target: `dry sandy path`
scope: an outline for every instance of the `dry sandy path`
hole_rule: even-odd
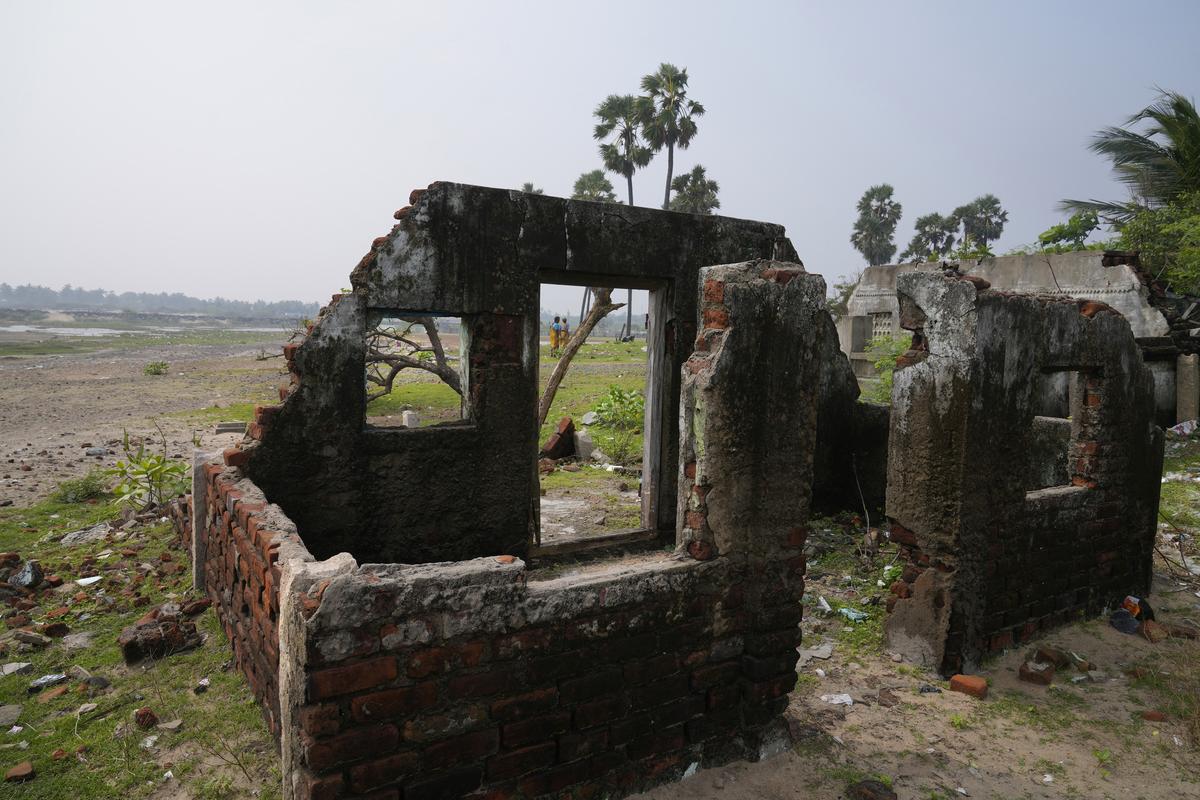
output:
[[[257,361],[257,345],[169,345],[152,347],[109,350],[79,355],[13,358],[0,358],[0,500],[20,507],[38,501],[64,479],[82,474],[95,466],[113,464],[120,452],[119,444],[125,429],[133,436],[155,436],[156,420],[167,434],[168,455],[190,458],[194,433],[199,435],[202,447],[211,448],[238,438],[214,435],[209,417],[203,423],[185,413],[208,407],[248,401],[269,402],[281,378],[282,360]],[[170,373],[160,376],[143,375],[146,362],[168,361]],[[103,456],[85,456],[87,446],[108,448],[114,452]],[[279,346],[265,341],[263,347]]]

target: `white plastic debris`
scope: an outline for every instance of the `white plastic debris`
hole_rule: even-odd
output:
[[[1043,775],[1042,781],[1043,783],[1048,785],[1054,783],[1054,778],[1052,774],[1048,773]]]
[[[85,587],[93,585],[101,580],[103,576],[93,576],[89,577],[81,578],[75,581],[78,586]]]
[[[852,706],[854,701],[850,695],[845,693],[838,693],[836,694],[831,694],[821,695],[820,699],[824,702],[833,705],[841,705]]]
[[[823,669],[818,668],[814,670],[816,675],[820,678],[824,679],[827,675]]]
[[[1178,435],[1189,435],[1195,431],[1200,423],[1194,419],[1181,422],[1169,428],[1168,431]]]
[[[823,596],[818,596],[818,605],[821,610],[826,614],[831,614],[833,610],[829,603]]]

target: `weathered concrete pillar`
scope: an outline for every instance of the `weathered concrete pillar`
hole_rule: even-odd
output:
[[[1180,422],[1200,418],[1200,356],[1193,354],[1182,354],[1177,357],[1176,372],[1176,422]]]
[[[680,425],[680,472],[677,544],[696,560],[728,564],[742,589],[740,624],[731,618],[721,625],[741,625],[744,739],[752,757],[765,757],[788,747],[782,715],[795,680],[795,649],[799,642],[804,567],[803,548],[810,502],[822,368],[829,353],[836,353],[836,329],[824,307],[825,283],[820,276],[807,274],[800,264],[758,261],[702,269],[700,333],[693,354],[683,366]]]

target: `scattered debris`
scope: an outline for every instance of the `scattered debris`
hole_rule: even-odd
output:
[[[833,643],[827,641],[814,647],[800,650],[797,664],[797,668],[805,667],[813,658],[817,659],[826,660],[832,657],[833,651]]]
[[[102,576],[92,576],[78,579],[74,582],[79,586],[84,587],[92,586],[102,580]]]
[[[950,690],[966,694],[979,699],[986,699],[988,692],[988,683],[983,677],[975,675],[955,674],[950,681]]]
[[[210,685],[210,680],[207,678],[203,678],[198,683],[196,687],[194,687],[193,692],[198,695],[207,691]]]
[[[1169,634],[1166,628],[1151,619],[1146,619],[1139,624],[1138,633],[1144,638],[1153,643],[1158,643],[1168,638]]]
[[[867,613],[846,607],[843,607],[838,610],[840,614],[852,622],[860,622],[870,618]]]
[[[942,692],[941,688],[928,684],[923,684],[919,686],[918,692],[921,694],[936,694]]]
[[[1124,608],[1119,608],[1110,615],[1109,622],[1111,626],[1122,633],[1129,634],[1137,634],[1139,623],[1129,611]]]
[[[14,575],[9,578],[9,584],[20,588],[31,589],[35,588],[43,582],[45,576],[37,560],[29,559],[24,564],[20,570]]]
[[[1029,661],[1046,664],[1047,663],[1052,665],[1057,669],[1063,669],[1072,665],[1072,661],[1071,656],[1059,649],[1047,646],[1040,646],[1026,659]]]
[[[144,730],[153,727],[159,723],[158,716],[148,707],[141,707],[135,711],[133,717],[135,724]]]
[[[30,685],[27,690],[29,694],[34,694],[41,691],[45,688],[53,686],[63,682],[67,680],[67,675],[63,673],[54,673],[45,675],[33,681]]]
[[[183,619],[178,606],[171,602],[154,608],[133,625],[125,628],[118,638],[126,664],[135,664],[149,657],[160,658],[200,646],[203,641],[193,622]]]
[[[48,646],[51,642],[49,637],[31,631],[21,630],[19,629],[13,632],[13,638],[17,641],[38,648],[42,648]]]
[[[820,699],[824,702],[833,705],[841,705],[852,706],[854,702],[851,696],[845,693],[838,693],[836,694],[829,694],[821,695]]]
[[[1026,661],[1021,666],[1019,670],[1019,676],[1020,680],[1038,685],[1049,686],[1053,681],[1055,670],[1054,665],[1036,661]]]
[[[1188,436],[1195,432],[1200,422],[1194,419],[1183,421],[1167,429],[1169,433],[1181,436]]]
[[[166,732],[172,733],[176,732],[182,728],[183,722],[181,719],[175,719],[170,721],[157,724],[157,729]]]
[[[68,533],[62,537],[59,543],[68,546],[73,546],[90,543],[104,539],[113,532],[113,528],[106,522],[102,522],[87,528]]]
[[[35,777],[35,771],[31,761],[25,761],[11,768],[6,772],[5,779],[6,782],[23,782],[31,780]]]
[[[851,800],[897,800],[897,794],[890,788],[878,780],[862,780],[848,787],[846,796]]]

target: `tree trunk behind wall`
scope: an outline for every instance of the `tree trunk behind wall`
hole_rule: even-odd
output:
[[[563,379],[572,360],[598,322],[613,311],[621,308],[624,304],[610,302],[612,289],[595,287],[590,289],[594,299],[594,303],[568,342],[551,375],[538,406],[537,427],[541,428],[545,421],[559,386]]]

